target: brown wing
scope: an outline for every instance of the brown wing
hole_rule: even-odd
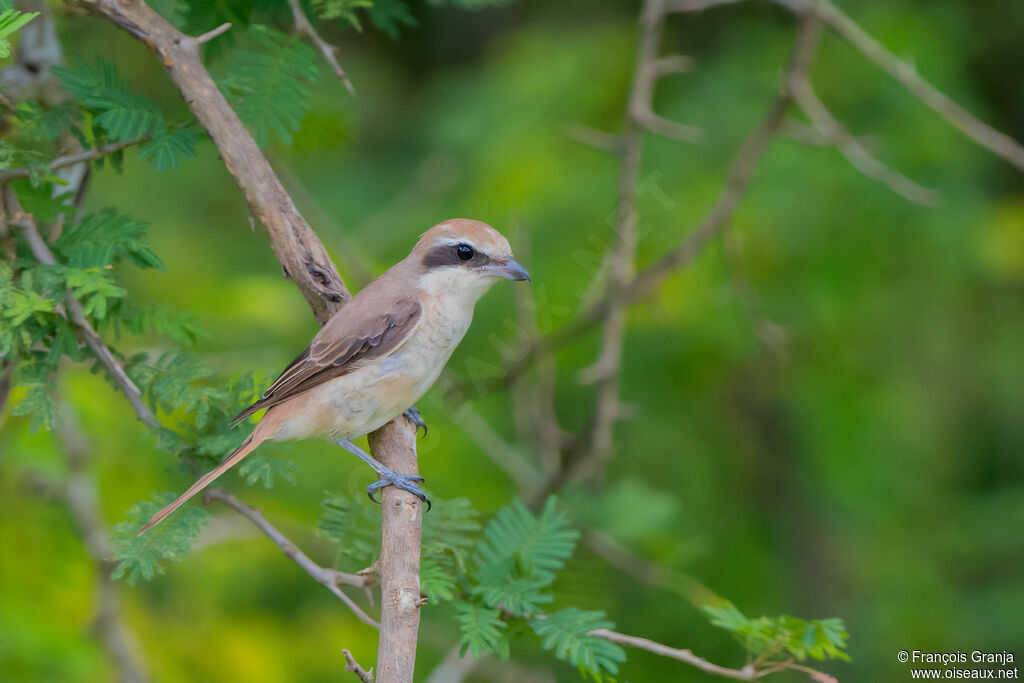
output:
[[[231,423],[236,425],[257,411],[279,404],[317,385],[350,372],[363,361],[388,355],[400,345],[419,320],[421,313],[421,306],[414,299],[399,299],[384,312],[366,315],[354,301],[342,309],[314,339],[311,343],[282,373],[254,404],[244,410]]]

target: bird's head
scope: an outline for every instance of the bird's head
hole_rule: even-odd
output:
[[[514,259],[507,239],[491,226],[479,221],[467,219],[452,219],[434,226],[422,235],[410,257],[416,260],[421,270],[420,285],[424,290],[435,293],[459,291],[477,299],[498,279],[530,280],[526,269]]]

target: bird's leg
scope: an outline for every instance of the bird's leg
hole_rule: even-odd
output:
[[[378,474],[379,479],[367,487],[368,497],[374,502],[379,504],[378,500],[373,496],[376,491],[388,485],[393,485],[414,495],[427,504],[429,512],[431,505],[430,500],[417,483],[425,480],[422,476],[401,474],[387,467],[360,448],[352,440],[337,440],[338,444],[352,454],[357,456],[372,468]]]
[[[415,406],[412,406],[402,414],[418,429],[422,427],[425,438],[427,435],[428,429],[427,425],[421,416],[418,410]]]

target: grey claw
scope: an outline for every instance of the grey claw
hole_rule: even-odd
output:
[[[412,406],[402,414],[418,429],[422,427],[424,436],[426,438],[428,431],[428,426],[422,418],[418,410],[415,406]]]
[[[381,504],[374,496],[375,492],[389,485],[393,485],[400,489],[413,494],[422,501],[427,504],[427,512],[432,508],[431,501],[417,484],[417,482],[423,482],[424,478],[418,475],[408,475],[397,473],[391,470],[387,470],[381,474],[380,479],[367,486],[367,494],[371,501],[378,504]]]

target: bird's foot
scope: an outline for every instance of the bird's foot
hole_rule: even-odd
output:
[[[375,492],[384,487],[391,485],[414,495],[427,505],[427,512],[431,507],[431,501],[417,484],[425,480],[422,476],[401,474],[385,467],[379,473],[380,479],[367,487],[367,495],[375,503],[381,503],[374,496]]]
[[[427,425],[421,416],[418,410],[415,406],[412,406],[402,414],[416,427],[417,431],[422,427],[425,438],[427,435],[428,429]]]

